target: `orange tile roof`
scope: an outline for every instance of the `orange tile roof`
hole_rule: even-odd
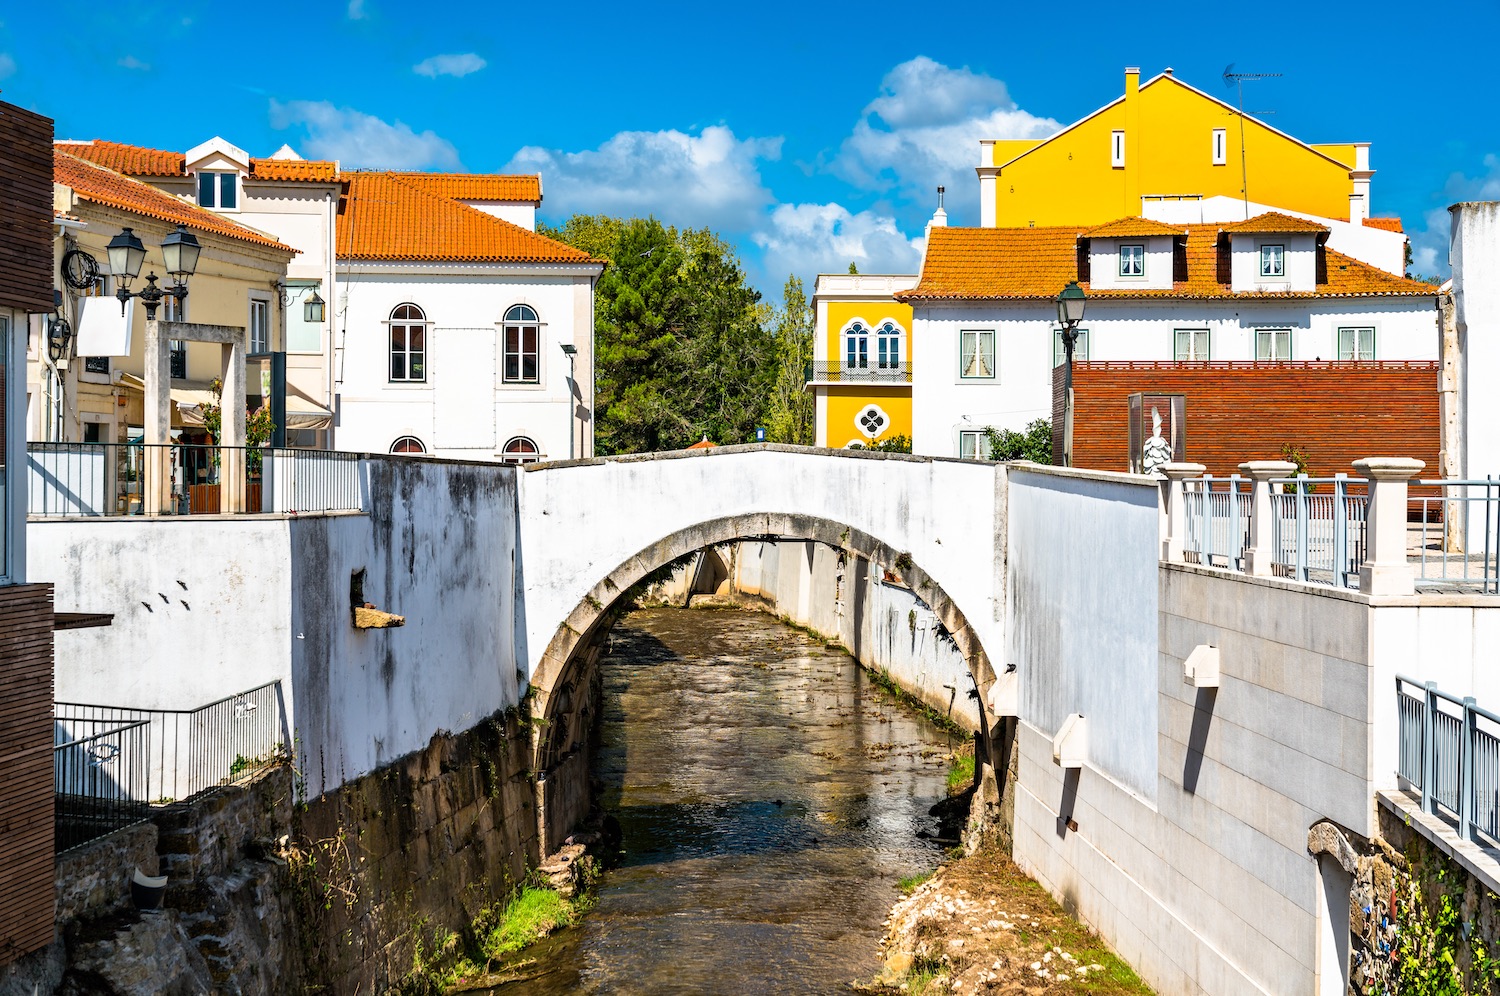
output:
[[[918,286],[895,295],[896,299],[910,303],[946,300],[1052,300],[1070,280],[1077,279],[1077,245],[1080,229],[1055,227],[1016,229],[964,228],[935,228],[931,231]],[[1240,299],[1436,295],[1437,287],[1391,274],[1330,249],[1325,249],[1327,280],[1314,291],[1272,292],[1235,292],[1218,280],[1219,225],[1188,225],[1186,242],[1187,278],[1168,289],[1086,289],[1093,298]]]
[[[338,182],[340,178],[337,161],[288,160],[265,158],[251,158],[250,177],[267,181],[318,182],[327,183]]]
[[[1311,220],[1291,216],[1272,211],[1263,213],[1244,221],[1222,225],[1222,229],[1227,232],[1238,233],[1326,233],[1330,231],[1328,227]]]
[[[165,151],[101,140],[85,142],[55,142],[55,149],[126,175],[143,176],[182,176],[184,172],[184,153]]]
[[[347,259],[425,261],[599,263],[590,254],[424,189],[424,181],[411,179],[416,173],[356,172],[343,174],[346,185],[337,220],[337,256]]]
[[[1387,218],[1381,218],[1366,218],[1363,222],[1364,227],[1369,227],[1395,233],[1405,233],[1402,221],[1399,217]]]
[[[1157,236],[1181,236],[1186,234],[1186,229],[1180,226],[1174,227],[1152,220],[1138,217],[1124,217],[1081,233],[1089,237],[1112,238],[1123,238]]]
[[[54,151],[54,181],[72,189],[80,199],[172,223],[179,223],[200,232],[211,233],[290,253],[299,251],[268,236],[228,220],[222,216],[115,171],[71,155],[57,147]]]
[[[402,173],[403,179],[429,193],[455,200],[530,202],[540,203],[542,199],[541,179],[538,174],[507,175],[503,174],[411,173]]]

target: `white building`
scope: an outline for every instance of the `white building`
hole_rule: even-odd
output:
[[[1500,422],[1500,392],[1494,391],[1494,373],[1500,370],[1500,264],[1500,201],[1458,203],[1451,206],[1450,262],[1452,271],[1458,402],[1453,427],[1456,437],[1447,441],[1458,453],[1456,477],[1477,478],[1500,474],[1500,436],[1494,429]]]
[[[593,290],[604,264],[584,252],[534,233],[534,212],[541,199],[540,177],[376,172],[343,173],[346,187],[337,225],[336,382],[340,385],[337,444],[343,450],[387,451],[518,462],[591,456],[593,445]]]
[[[1078,360],[1167,361],[1437,360],[1440,348],[1435,308],[1437,288],[1392,274],[1328,247],[1328,226],[1285,214],[1267,213],[1237,224],[1167,224],[1133,217],[1094,228],[932,228],[918,286],[897,296],[913,306],[913,339],[923,358],[912,374],[913,448],[918,454],[971,456],[981,451],[984,427],[1021,429],[1035,419],[1052,418],[1052,370],[1064,359],[1054,298],[1075,279],[1089,296],[1075,356]]]

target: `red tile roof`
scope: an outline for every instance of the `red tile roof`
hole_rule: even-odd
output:
[[[126,175],[139,176],[184,176],[184,157],[183,153],[158,150],[102,140],[84,142],[55,142],[55,149]]]
[[[72,189],[80,199],[168,222],[181,224],[200,232],[211,233],[290,253],[299,251],[268,236],[233,222],[218,214],[112,170],[68,154],[60,146],[54,149],[54,181]]]
[[[1403,221],[1398,217],[1365,218],[1363,222],[1364,227],[1369,227],[1395,233],[1404,233]]]
[[[1187,234],[1184,226],[1170,226],[1153,220],[1137,217],[1125,217],[1083,232],[1084,236],[1104,238],[1124,238],[1158,236],[1181,236]]]
[[[969,228],[935,228],[931,231],[920,278],[916,288],[895,294],[896,299],[910,303],[945,300],[1052,300],[1069,281],[1077,279],[1077,243],[1081,230],[1056,227],[1015,229]],[[1217,279],[1220,227],[1216,225],[1188,225],[1186,243],[1187,279],[1161,289],[1087,289],[1092,298],[1286,298],[1436,295],[1437,287],[1397,276],[1330,249],[1325,249],[1327,280],[1314,291],[1272,292],[1235,292]]]
[[[1290,216],[1275,211],[1266,212],[1241,222],[1225,224],[1221,226],[1224,231],[1241,234],[1306,233],[1327,233],[1331,230],[1326,226],[1311,220]]]
[[[380,172],[356,172],[343,174],[346,184],[337,222],[337,256],[342,259],[422,261],[599,263],[585,252],[427,190],[423,174]]]
[[[403,178],[427,192],[451,199],[463,201],[499,201],[540,203],[542,199],[541,179],[539,174],[504,175],[500,174],[402,173]]]
[[[327,183],[338,182],[340,178],[337,161],[293,160],[262,158],[251,158],[250,176],[258,180],[289,182],[316,182]]]

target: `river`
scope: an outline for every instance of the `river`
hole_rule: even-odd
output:
[[[594,773],[604,786],[603,805],[621,822],[623,854],[598,885],[597,905],[580,924],[527,950],[547,974],[493,990],[493,994],[814,994],[846,992],[850,980],[868,980],[879,970],[877,943],[901,878],[934,867],[941,854],[928,808],[943,796],[950,737],[882,692],[847,654],[760,613],[742,610],[653,608],[630,613],[612,632],[603,668],[602,745]]]

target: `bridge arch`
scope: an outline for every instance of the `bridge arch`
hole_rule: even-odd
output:
[[[894,567],[944,626],[962,654],[979,696],[982,736],[987,738],[998,721],[988,706],[997,676],[980,636],[954,600],[912,554],[852,525],[813,515],[790,513],[739,513],[701,521],[667,534],[622,562],[596,582],[556,629],[531,676],[535,769],[538,775],[537,811],[543,846],[549,850],[561,845],[562,837],[587,811],[587,742],[593,727],[599,694],[597,661],[604,638],[628,592],[651,573],[698,550],[740,540],[813,541],[880,565]]]

